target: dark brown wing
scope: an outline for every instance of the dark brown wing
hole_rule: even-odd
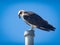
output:
[[[36,13],[30,12],[24,12],[28,14],[26,15],[24,15],[24,19],[30,23],[34,25],[36,25],[39,26],[37,25],[41,26],[48,23],[47,21],[46,21],[38,15]]]
[[[29,23],[33,25],[35,25],[37,26],[37,28],[45,30],[49,31],[47,30],[54,30],[55,28],[51,25],[47,23],[49,22],[46,21],[38,15],[35,13],[31,12],[27,12],[26,11],[27,15],[24,15],[24,19]]]

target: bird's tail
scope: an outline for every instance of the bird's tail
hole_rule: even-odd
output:
[[[53,31],[55,31],[55,27],[51,26],[53,25],[48,24],[47,27],[49,29]]]
[[[47,31],[51,31],[49,30],[55,31],[56,28],[49,24],[41,27],[37,27],[37,28]]]

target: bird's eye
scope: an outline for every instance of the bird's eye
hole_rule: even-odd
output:
[[[22,12],[19,13],[22,14]]]

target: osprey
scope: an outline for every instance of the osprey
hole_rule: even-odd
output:
[[[29,30],[33,30],[35,28],[42,29],[40,30],[50,31],[50,30],[54,31],[55,27],[54,27],[51,25],[45,20],[37,14],[31,11],[27,11],[21,10],[18,12],[19,19],[21,17],[27,24],[31,26],[31,29]]]

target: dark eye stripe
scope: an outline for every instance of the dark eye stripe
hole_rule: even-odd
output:
[[[22,12],[19,13],[22,14]]]

